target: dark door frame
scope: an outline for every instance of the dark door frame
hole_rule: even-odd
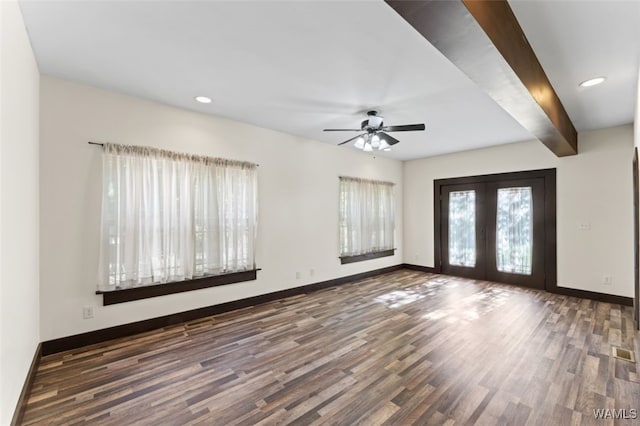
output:
[[[639,198],[640,196],[638,162],[638,150],[635,146],[632,167],[633,165],[633,195],[634,217],[634,301],[634,320],[636,329],[640,329],[640,257],[640,243],[639,239],[640,225]]]
[[[440,272],[450,275],[475,279],[483,279],[486,274],[485,267],[486,260],[484,257],[486,251],[480,248],[485,246],[484,231],[481,227],[476,226],[475,230],[476,250],[476,264],[472,267],[467,267],[444,264],[440,261]],[[484,209],[483,205],[484,201],[479,194],[483,188],[484,184],[473,183],[475,184],[457,185],[448,185],[445,189],[441,189],[442,199],[445,205],[448,203],[448,195],[450,191],[459,190],[473,190],[476,194],[475,207],[476,223],[484,223]],[[444,245],[441,238],[441,254],[440,258],[444,259],[448,259],[448,246],[445,238]],[[448,217],[441,214],[440,216],[443,230],[448,228]],[[440,236],[448,238],[447,234]]]
[[[442,273],[441,223],[441,209],[442,187],[446,185],[468,184],[540,178],[544,180],[545,197],[544,208],[545,236],[544,240],[545,290],[552,292],[557,292],[557,268],[556,245],[556,168],[546,169],[463,177],[434,180],[434,260],[436,273]]]
[[[545,289],[545,282],[546,272],[544,268],[545,262],[545,221],[546,217],[544,208],[545,180],[541,178],[529,179],[503,180],[499,182],[486,184],[486,191],[489,219],[486,223],[486,244],[487,258],[494,266],[487,265],[486,280],[507,283],[533,288]],[[523,186],[532,188],[533,206],[532,216],[533,222],[533,231],[532,236],[534,244],[532,262],[532,270],[530,275],[522,275],[498,271],[496,255],[496,236],[497,225],[496,221],[497,205],[497,192],[499,188],[517,187],[515,186]]]

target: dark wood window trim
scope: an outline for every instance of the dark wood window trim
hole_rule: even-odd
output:
[[[178,293],[235,283],[249,281],[257,279],[257,273],[260,269],[236,272],[170,283],[158,284],[119,290],[107,291],[96,291],[96,294],[101,294],[103,297],[103,306],[109,305]]]
[[[544,208],[545,226],[544,258],[545,262],[545,290],[554,293],[558,293],[557,278],[556,235],[556,168],[545,169],[474,176],[434,180],[434,260],[436,273],[442,273],[441,235],[440,230],[441,226],[440,207],[441,187],[446,185],[480,183],[492,182],[509,180],[543,178],[545,189],[545,204]]]
[[[363,261],[369,260],[377,258],[392,256],[395,254],[395,248],[393,249],[376,252],[368,253],[360,255],[348,256],[341,256],[340,258],[341,264],[345,264]]]

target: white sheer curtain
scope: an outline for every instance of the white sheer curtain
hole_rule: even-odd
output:
[[[449,224],[448,235],[448,261],[450,265],[470,267],[475,267],[476,263],[476,230],[475,226],[476,220],[476,194],[474,190],[466,191],[453,191],[449,193],[449,207],[448,220]]]
[[[533,200],[531,187],[498,188],[497,198],[496,237],[496,249],[497,269],[502,272],[527,275],[531,275],[532,269],[533,235]]]
[[[103,148],[103,183],[101,249],[98,288],[103,291],[177,281],[210,275],[255,269],[254,250],[257,220],[257,166],[249,163],[181,154],[153,148],[105,144]]]
[[[394,248],[394,206],[393,183],[367,180],[347,177],[340,177],[340,257],[350,256],[389,250]]]

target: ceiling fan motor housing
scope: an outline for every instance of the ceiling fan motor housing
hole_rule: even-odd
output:
[[[377,130],[381,128],[383,124],[383,117],[377,115],[377,111],[370,111],[366,114],[368,115],[368,119],[363,121],[361,124],[361,129],[370,131],[373,130]]]

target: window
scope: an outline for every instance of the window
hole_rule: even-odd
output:
[[[103,190],[100,268],[98,289],[103,292],[186,280],[241,271],[255,270],[254,250],[257,220],[257,166],[250,163],[181,154],[152,148],[103,144]]]
[[[475,227],[476,217],[475,205],[476,207],[476,194],[474,190],[466,191],[451,191],[449,197],[449,236],[448,240],[449,248],[449,264],[459,266],[468,266],[475,267],[476,263],[476,231]]]
[[[343,263],[390,255],[393,255],[394,245],[394,206],[393,183],[367,180],[347,177],[340,177],[340,256]]]
[[[532,270],[533,236],[533,196],[531,187],[511,187],[509,188],[499,188],[497,193],[496,244],[497,271],[531,276]]]

